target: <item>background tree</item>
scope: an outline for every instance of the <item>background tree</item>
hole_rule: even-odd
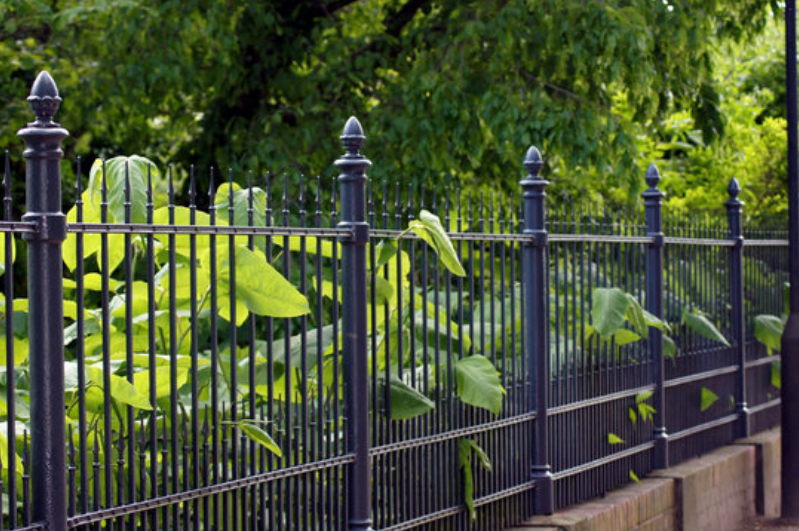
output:
[[[718,76],[717,47],[728,42],[749,42],[765,28],[778,4],[772,0],[607,0],[512,0],[489,2],[470,0],[348,0],[231,2],[219,0],[0,0],[0,62],[7,72],[0,81],[0,138],[5,146],[17,146],[14,134],[29,115],[21,99],[39,69],[50,68],[66,97],[61,118],[73,134],[68,153],[92,156],[140,153],[156,160],[234,168],[243,178],[243,169],[328,173],[338,150],[336,136],[349,114],[359,115],[370,137],[368,152],[376,164],[370,176],[390,182],[447,183],[462,189],[488,186],[516,193],[520,161],[529,143],[541,146],[560,191],[621,203],[637,198],[642,168],[657,151],[642,147],[641,135],[656,143],[669,136],[674,113],[689,119],[703,146],[715,146],[730,124],[720,96],[730,79]],[[667,159],[683,155],[660,150]]]

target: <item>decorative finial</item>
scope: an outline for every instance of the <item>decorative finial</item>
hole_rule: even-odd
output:
[[[543,161],[540,152],[535,146],[531,146],[527,152],[523,163],[530,175],[537,178],[543,165]]]
[[[735,178],[731,178],[729,182],[728,189],[728,193],[731,199],[736,199],[740,193],[741,189],[739,182]]]
[[[30,127],[61,127],[52,120],[59,107],[62,100],[58,94],[58,89],[51,75],[46,71],[42,71],[37,77],[32,87],[30,96],[27,99],[36,117],[36,121],[28,124]]]
[[[340,138],[345,149],[348,155],[358,155],[364,143],[366,137],[365,136],[360,122],[353,116],[349,118],[344,127],[343,132]]]
[[[654,163],[651,163],[647,170],[645,174],[645,180],[649,186],[653,189],[657,188],[661,178],[659,171],[657,167]]]

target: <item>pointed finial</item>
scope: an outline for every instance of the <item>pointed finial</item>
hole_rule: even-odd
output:
[[[728,189],[728,193],[731,199],[736,199],[740,193],[741,189],[740,185],[736,178],[731,178],[729,182]]]
[[[342,144],[347,152],[348,155],[357,155],[363,146],[366,137],[363,132],[362,126],[356,117],[353,116],[349,118],[344,127],[342,135],[340,137]]]
[[[527,152],[523,163],[528,172],[534,177],[538,177],[541,169],[543,165],[543,161],[539,150],[535,146],[531,146]]]
[[[657,188],[658,185],[661,178],[659,171],[657,167],[654,163],[651,163],[647,170],[645,174],[645,180],[650,187],[651,188]]]
[[[30,95],[27,99],[36,117],[36,121],[28,124],[30,127],[60,127],[52,119],[59,107],[62,100],[58,94],[58,89],[51,75],[46,71],[42,71],[37,77],[33,84]]]

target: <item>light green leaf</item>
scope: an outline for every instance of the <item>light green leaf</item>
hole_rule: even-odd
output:
[[[390,415],[392,420],[404,420],[414,418],[423,415],[435,408],[435,404],[427,397],[413,388],[407,385],[395,376],[392,375],[390,387]],[[385,386],[384,381],[381,381],[381,386]]]
[[[310,310],[307,299],[273,267],[267,262],[262,254],[237,245],[235,251],[235,260],[236,276],[235,283],[237,302],[243,303],[247,309],[254,313],[274,317],[287,318],[308,314]],[[219,262],[218,276],[219,284],[229,284],[231,280],[229,258],[229,252],[224,252],[217,256]],[[225,305],[225,301],[219,300],[220,308]]]
[[[646,391],[642,391],[636,394],[635,400],[637,404],[638,404],[647,400],[652,396],[653,396],[654,392],[653,390],[648,390]]]
[[[646,324],[662,331],[665,333],[671,333],[671,328],[668,323],[657,317],[646,310],[642,309],[642,311]]]
[[[683,311],[682,320],[688,328],[696,332],[704,337],[721,343],[726,346],[731,346],[727,340],[710,320],[704,315],[700,313],[689,311],[687,308]]]
[[[634,332],[623,328],[619,328],[612,336],[617,346],[623,346],[628,344],[633,343],[641,339],[641,336]]]
[[[763,344],[769,349],[769,354],[773,350],[779,351],[781,348],[781,341],[784,328],[784,324],[780,318],[772,315],[757,315],[754,319],[754,332],[755,338]]]
[[[9,261],[6,255],[6,238],[10,238],[11,244],[11,257],[10,262],[13,263],[16,257],[16,239],[12,233],[2,233],[0,236],[0,276],[4,273],[6,269],[6,265]]]
[[[98,273],[85,273],[83,279],[83,286],[85,291],[102,291],[102,276]],[[77,289],[77,283],[75,280],[64,278],[63,281],[63,285],[64,289]],[[122,283],[112,278],[108,278],[109,286],[109,291],[115,291]]]
[[[112,397],[119,402],[133,407],[145,410],[153,410],[147,397],[133,385],[125,379],[111,373],[110,378],[110,388],[109,392]],[[95,367],[88,367],[86,370],[88,379],[103,390],[103,371]]]
[[[626,319],[626,315],[631,303],[630,299],[625,292],[617,288],[595,288],[592,294],[592,306],[591,310],[592,324],[597,333],[604,338],[608,338],[618,331],[623,326]]]
[[[473,474],[471,466],[471,448],[466,439],[459,439],[459,465],[463,474],[464,488],[464,500],[472,520],[476,518],[474,506],[474,493]]]
[[[14,365],[18,366],[23,363],[27,359],[29,352],[29,343],[28,339],[23,339],[15,337],[13,339],[13,349]],[[7,362],[7,336],[0,336],[0,366],[6,366]]]
[[[375,267],[378,268],[384,266],[398,252],[398,248],[394,240],[384,240],[377,244],[375,249],[376,259]]]
[[[718,396],[714,392],[703,386],[701,389],[700,406],[700,411],[704,412],[708,409],[718,400]]]
[[[617,444],[621,444],[625,442],[624,440],[614,433],[608,433],[607,436],[608,444],[614,445]]]
[[[632,469],[630,469],[628,474],[630,479],[636,483],[640,483],[640,479],[639,478]]]
[[[118,223],[122,223],[125,219],[126,187],[126,170],[130,183],[131,222],[136,223],[144,223],[146,219],[147,181],[148,167],[154,182],[160,178],[158,170],[154,163],[143,157],[136,155],[128,157],[120,156],[109,159],[105,162],[105,176],[107,183],[107,194],[109,221]],[[102,198],[103,162],[98,158],[92,166],[86,191],[93,208],[99,211]]]
[[[249,222],[249,211],[250,199],[252,196],[253,226],[265,226],[266,222],[265,212],[267,205],[266,193],[259,187],[243,188],[236,183],[232,183],[232,193],[234,216],[234,224],[238,226],[247,226]],[[218,220],[227,224],[229,218],[230,196],[230,184],[226,182],[217,187],[214,199]]]
[[[628,407],[628,416],[633,425],[635,425],[637,421],[637,415],[635,411],[631,406],[629,409]]]
[[[781,389],[781,365],[780,361],[776,361],[771,363],[771,367],[770,378],[771,384],[778,389]]]
[[[626,317],[638,334],[645,339],[648,337],[648,324],[644,315],[644,310],[633,296],[628,294],[628,297],[630,301],[630,305],[626,313]]]
[[[473,472],[471,466],[471,456],[473,452],[478,456],[478,461],[485,470],[490,471],[493,469],[489,458],[485,452],[475,441],[461,437],[459,440],[459,464],[464,476],[464,500],[469,512],[471,519],[475,520],[474,497]]]
[[[495,414],[499,414],[504,400],[505,391],[502,386],[496,369],[490,360],[480,355],[472,355],[456,362],[455,369],[458,393],[460,398],[463,402],[476,407],[480,407],[488,410]]]
[[[637,405],[639,414],[640,418],[641,416],[642,421],[646,422],[652,420],[653,416],[656,411],[653,406],[645,402],[642,402]]]
[[[440,258],[442,263],[449,271],[458,276],[464,277],[466,274],[459,260],[456,252],[438,217],[426,210],[422,210],[418,220],[412,220],[409,224],[408,229],[416,234],[431,246]]]
[[[266,431],[254,424],[245,420],[238,422],[238,425],[245,435],[255,442],[261,445],[279,457],[282,457],[282,452],[280,448]]]
[[[662,336],[663,354],[665,358],[673,359],[671,360],[674,361],[676,357],[676,345],[671,337],[664,333]]]

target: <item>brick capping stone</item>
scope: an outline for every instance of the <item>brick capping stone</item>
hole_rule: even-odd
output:
[[[603,497],[562,509],[549,516],[539,515],[507,531],[729,531],[735,529],[744,521],[757,513],[771,518],[779,516],[780,444],[780,429],[774,429],[736,442],[699,457],[669,468],[652,473],[642,480],[611,492]]]

